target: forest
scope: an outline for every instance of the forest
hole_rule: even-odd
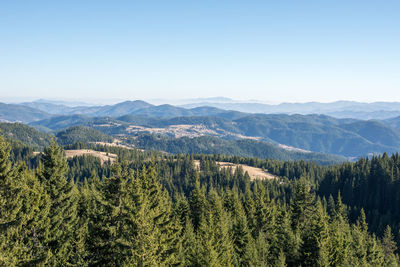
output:
[[[399,266],[398,255],[400,200],[396,193],[400,184],[400,155],[385,155],[362,159],[354,163],[325,166],[303,161],[285,161],[217,155],[188,154],[171,155],[163,153],[79,143],[62,147],[53,140],[40,154],[33,154],[33,149],[21,143],[0,137],[0,266]],[[99,159],[89,156],[65,159],[64,149],[89,148],[118,154],[118,163],[101,163]],[[280,177],[272,180],[253,180],[240,167],[234,170],[218,168],[217,161],[240,163],[261,168]],[[194,160],[200,161],[200,168],[195,167]]]

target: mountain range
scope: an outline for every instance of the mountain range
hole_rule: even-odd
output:
[[[312,161],[324,165],[345,162],[345,158],[339,156],[301,151],[292,151],[285,149],[273,144],[251,140],[224,140],[220,138],[211,136],[203,136],[191,138],[187,137],[174,138],[163,135],[145,134],[138,134],[133,138],[125,137],[121,140],[121,135],[115,136],[108,135],[98,130],[85,126],[73,126],[60,131],[54,132],[54,135],[41,132],[34,128],[24,124],[18,123],[0,123],[1,134],[15,144],[15,141],[24,144],[17,153],[25,151],[28,147],[41,152],[54,138],[61,146],[74,147],[85,147],[98,148],[97,145],[121,146],[130,149],[135,148],[149,150],[154,150],[177,154],[221,154],[229,156],[240,156],[264,158],[268,158],[278,160],[299,160]]]
[[[251,113],[264,113],[268,114],[273,113],[296,114],[301,114],[305,115],[310,114],[322,114],[339,118],[375,119],[386,119],[398,116],[400,116],[400,103],[396,102],[384,102],[364,103],[352,101],[339,101],[328,103],[311,102],[305,103],[283,103],[276,105],[262,103],[248,102],[229,102],[225,101],[221,102],[197,102],[181,105],[182,107],[189,108],[204,106],[216,107],[221,109],[232,110]]]
[[[224,98],[217,105],[229,105],[237,110],[228,110],[210,106],[198,106],[191,104],[184,107],[165,104],[156,106],[141,100],[122,102],[114,105],[94,106],[70,106],[43,101],[27,102],[19,104],[0,104],[0,119],[4,121],[19,121],[30,125],[42,131],[54,133],[72,126],[84,125],[101,131],[106,134],[132,137],[142,133],[159,134],[173,138],[211,136],[222,140],[231,141],[244,139],[273,144],[292,151],[308,151],[338,155],[350,158],[385,152],[392,153],[400,150],[400,116],[384,119],[362,120],[355,116],[347,118],[339,118],[322,114],[326,112],[345,112],[350,108],[352,113],[363,112],[378,114],[382,108],[394,115],[400,112],[400,103],[363,103],[344,101],[325,104],[321,103],[287,104],[274,105],[264,104],[251,103],[233,103]],[[250,113],[261,107],[268,107],[287,112],[274,114]],[[321,114],[291,114],[296,111],[300,111],[304,113],[317,111]],[[250,112],[242,112],[248,104]],[[243,104],[242,108],[236,107]]]

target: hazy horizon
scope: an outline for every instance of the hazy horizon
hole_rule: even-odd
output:
[[[13,104],[17,104],[29,102],[36,102],[40,101],[49,102],[58,102],[68,104],[73,104],[77,107],[76,103],[83,106],[88,105],[112,105],[127,101],[144,101],[154,105],[170,104],[178,106],[193,103],[252,103],[272,105],[289,104],[299,104],[318,103],[327,104],[339,102],[350,102],[365,103],[369,104],[382,102],[385,103],[400,103],[400,101],[362,101],[341,99],[332,101],[283,101],[279,102],[250,99],[235,99],[222,96],[201,97],[195,98],[179,98],[175,99],[161,98],[146,99],[136,98],[76,98],[60,97],[56,98],[48,97],[7,97],[5,98],[0,96],[0,103]],[[214,99],[223,98],[230,99],[227,102],[215,100]]]

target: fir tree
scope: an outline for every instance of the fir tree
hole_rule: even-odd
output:
[[[196,177],[194,187],[190,194],[189,202],[191,213],[191,218],[193,225],[195,233],[196,232],[202,222],[206,207],[206,203],[204,190],[200,187],[200,182],[197,175]]]
[[[398,258],[395,254],[395,252],[397,248],[396,244],[394,241],[393,235],[392,235],[390,226],[387,226],[384,235],[382,239],[382,243],[384,256],[384,264],[387,266],[398,266]]]
[[[75,251],[74,247],[77,241],[74,239],[79,237],[73,235],[78,225],[77,208],[78,199],[79,195],[74,183],[66,181],[66,175],[68,168],[67,163],[64,157],[63,150],[52,140],[49,147],[45,148],[44,153],[42,156],[43,168],[40,174],[40,179],[49,198],[49,216],[48,229],[44,239],[44,243],[50,253],[48,264],[55,265],[61,265],[74,264],[76,257],[75,253],[81,253],[81,251]]]
[[[11,166],[9,159],[10,146],[5,142],[4,138],[0,136],[0,234],[0,265],[12,266],[15,265],[29,265],[44,262],[47,256],[47,252],[43,247],[42,238],[45,232],[42,226],[47,215],[47,211],[42,205],[48,201],[47,196],[37,178],[33,173],[27,170],[25,164],[21,163]]]

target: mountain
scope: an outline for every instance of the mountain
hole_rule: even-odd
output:
[[[170,105],[153,105],[146,102],[138,101],[127,101],[113,105],[99,106],[85,106],[71,107],[40,101],[28,103],[24,105],[0,105],[0,119],[8,121],[21,121],[29,124],[42,131],[49,132],[57,132],[72,126],[88,126],[109,135],[134,135],[138,133],[159,133],[176,138],[185,136],[189,137],[212,136],[228,140],[250,139],[287,146],[293,149],[297,149],[344,156],[353,157],[386,152],[390,153],[400,150],[400,135],[396,118],[383,120],[362,120],[351,118],[341,119],[326,115],[276,114],[254,114],[206,106],[186,108]],[[362,110],[366,112],[378,112],[384,108],[393,115],[399,107],[399,103],[362,103],[345,101],[324,104],[315,102],[307,103],[285,103],[278,105],[272,105],[251,103],[253,110],[263,107],[275,108],[275,110],[284,110],[288,113],[298,110],[305,112],[332,113],[335,109],[350,110],[362,114]],[[229,103],[225,100],[217,103],[227,105],[251,105],[248,103]],[[68,114],[56,115],[57,112]]]
[[[384,139],[390,139],[393,133],[400,139],[400,135],[395,131],[386,132],[387,126],[382,124],[376,125],[375,121],[365,121],[366,127],[375,126],[375,133],[380,131],[384,135],[377,135],[372,138],[361,134],[356,129],[346,126],[349,120],[341,120],[323,115],[260,115],[251,115],[234,121],[237,127],[243,135],[248,136],[267,138],[276,142],[294,147],[317,152],[341,155],[348,157],[352,157],[374,153],[393,152],[400,149],[397,140],[388,146]]]
[[[27,123],[31,122],[45,119],[51,117],[51,115],[43,111],[39,110],[35,108],[29,107],[23,105],[15,104],[10,104],[0,103],[0,121],[19,122]]]
[[[315,114],[322,114],[338,118],[351,118],[367,120],[372,119],[384,120],[392,117],[400,116],[400,103],[396,102],[384,102],[364,103],[352,101],[340,101],[329,103],[310,102],[306,103],[283,103],[276,105],[253,102],[245,102],[241,101],[237,102],[228,98],[214,98],[202,99],[193,99],[187,103],[180,106],[176,106],[167,104],[155,105],[139,100],[131,101],[127,101],[112,105],[98,106],[90,106],[86,105],[78,106],[72,106],[58,102],[43,100],[21,103],[21,105],[27,106],[50,114],[59,115],[69,115],[78,114],[93,117],[99,117],[104,116],[117,117],[127,115],[136,115],[149,116],[163,118],[169,118],[181,116],[207,116],[219,114],[226,112],[251,113],[274,114],[300,114],[304,115]]]
[[[166,116],[157,118],[156,115],[149,117],[152,113],[141,113],[142,109],[137,111],[142,115],[127,115],[116,118],[106,117],[100,117],[92,118],[80,115],[59,116],[30,124],[36,127],[45,127],[55,131],[78,125],[88,126],[101,131],[106,134],[115,135],[129,136],[141,133],[161,134],[176,138],[187,136],[191,138],[205,136],[212,136],[228,140],[251,139],[290,147],[288,148],[330,154],[334,154],[352,158],[370,154],[400,151],[400,134],[398,130],[382,122],[373,120],[367,121],[352,119],[339,119],[324,115],[306,115],[266,114],[249,114],[233,112],[228,116],[229,112],[225,112],[222,118],[218,110],[207,109],[207,113],[217,113],[213,116],[187,116],[170,118]],[[151,110],[157,109],[170,110],[171,106],[153,106]],[[171,114],[178,115],[172,111],[181,111],[181,108],[172,108]],[[185,114],[196,113],[196,111],[187,110]],[[202,114],[203,110],[196,114]]]
[[[82,115],[64,115],[62,116],[55,116],[50,118],[35,122],[30,123],[30,125],[36,128],[41,129],[46,129],[49,131],[55,131],[67,128],[73,126],[81,125],[85,125],[90,122],[94,120],[93,119]]]
[[[89,116],[94,116],[98,117],[105,116],[115,117],[122,116],[128,114],[132,114],[139,110],[147,109],[152,107],[154,106],[146,102],[138,100],[134,101],[127,101],[113,105],[109,105],[100,107],[93,107],[89,109],[85,110],[82,110],[81,113],[82,114]]]
[[[281,160],[300,160],[313,161],[322,165],[338,163],[345,161],[344,157],[319,153],[314,153],[293,151],[289,151],[272,144],[251,140],[223,140],[217,137],[205,136],[193,138],[184,137],[178,138],[173,138],[161,135],[139,135],[132,141],[136,147],[148,150],[159,150],[175,154],[221,154],[231,156],[253,157],[274,159]]]
[[[165,105],[154,106],[147,108],[138,110],[129,114],[133,115],[137,115],[149,117],[164,118],[164,119],[169,118],[182,117],[205,116],[213,116],[230,117],[232,118],[247,115],[236,111],[228,111],[212,107],[205,106],[188,109],[165,104]]]
[[[224,140],[220,138],[211,136],[203,136],[192,138],[187,137],[175,138],[164,135],[140,134],[133,137],[128,136],[122,139],[131,145],[133,144],[138,148],[149,150],[160,150],[175,154],[181,153],[196,154],[219,154],[252,157],[267,158],[283,160],[299,160],[314,161],[320,164],[330,164],[339,163],[345,161],[344,157],[319,153],[315,153],[296,151],[291,151],[273,144],[248,139]],[[52,135],[42,133],[31,127],[23,124],[13,123],[1,123],[0,129],[3,129],[4,136],[20,141],[25,144],[33,147],[37,150],[43,149],[43,147],[48,145]],[[56,137],[57,142],[61,145],[66,145],[73,144],[78,142],[83,143],[103,142],[112,143],[114,139],[113,137],[93,128],[85,126],[73,126],[57,132]],[[99,129],[112,132],[112,127],[100,127],[98,123],[105,122],[106,118],[101,118],[86,120],[85,117],[79,116],[83,121],[80,122],[95,126]],[[117,123],[108,121],[118,128]],[[224,119],[216,118],[217,121]],[[55,122],[53,117],[52,122]],[[204,117],[203,121],[207,120]]]
[[[59,116],[62,115],[82,115],[90,117],[118,117],[126,115],[135,115],[160,118],[169,118],[185,116],[208,116],[215,115],[226,116],[232,118],[241,116],[242,112],[224,110],[213,107],[209,107],[205,106],[188,109],[166,104],[156,106],[140,100],[133,101],[126,101],[114,105],[96,106],[74,106],[74,107],[41,101],[29,102],[21,103],[21,105],[42,111],[50,114]]]
[[[5,138],[19,141],[31,147],[36,150],[42,150],[46,146],[48,146],[52,137],[51,135],[41,132],[32,127],[19,123],[0,123],[0,135],[4,136]]]
[[[330,112],[326,112],[323,114],[339,118],[355,118],[365,120],[375,119],[376,120],[384,120],[388,118],[391,118],[395,116],[400,116],[400,111],[398,110],[393,111],[391,110],[366,111],[362,111],[356,110],[358,111],[346,110],[340,110],[338,111]]]
[[[36,109],[51,114],[68,114],[73,113],[76,109],[77,108],[66,106],[67,105],[49,103],[41,101],[37,101],[33,102],[25,102],[20,104],[22,105]]]
[[[386,119],[400,115],[400,102],[384,102],[364,103],[352,101],[338,101],[330,103],[309,102],[307,103],[282,103],[277,105],[249,102],[250,103],[240,102],[220,102],[200,101],[200,102],[181,105],[181,107],[190,108],[205,106],[209,106],[227,110],[232,110],[250,113],[261,113],[270,114],[274,113],[295,114],[301,114],[305,115],[310,114],[322,114],[340,118],[372,119]]]
[[[51,118],[36,122],[30,123],[29,125],[34,127],[38,129],[45,129],[51,132],[57,132],[68,128],[74,126],[94,126],[105,129],[105,131],[112,129],[118,128],[124,123],[110,117],[95,117],[93,118],[81,115],[65,115],[63,116],[56,116]]]
[[[166,104],[165,105],[153,106],[151,107],[138,110],[135,112],[129,114],[136,115],[140,115],[149,117],[166,118],[184,116],[190,111],[187,109],[178,107]]]
[[[112,137],[92,128],[83,126],[74,126],[62,131],[56,133],[57,141],[60,145],[64,145],[73,144],[79,142],[84,143],[103,142],[112,143],[113,139]]]
[[[339,126],[346,130],[356,133],[366,139],[374,143],[387,146],[400,147],[400,131],[387,125],[382,122],[373,120],[367,121],[358,121],[351,123],[343,124]]]
[[[400,129],[400,116],[396,117],[384,120],[383,122],[388,125],[395,128]]]
[[[96,106],[69,106],[62,104],[39,100],[39,101],[20,103],[22,105],[40,110],[51,114],[58,115],[74,115],[76,114],[89,116],[93,117],[106,116],[110,116],[115,117],[133,113],[138,110],[152,107],[153,105],[143,101],[138,100],[134,101],[127,101],[119,103],[114,105]]]

